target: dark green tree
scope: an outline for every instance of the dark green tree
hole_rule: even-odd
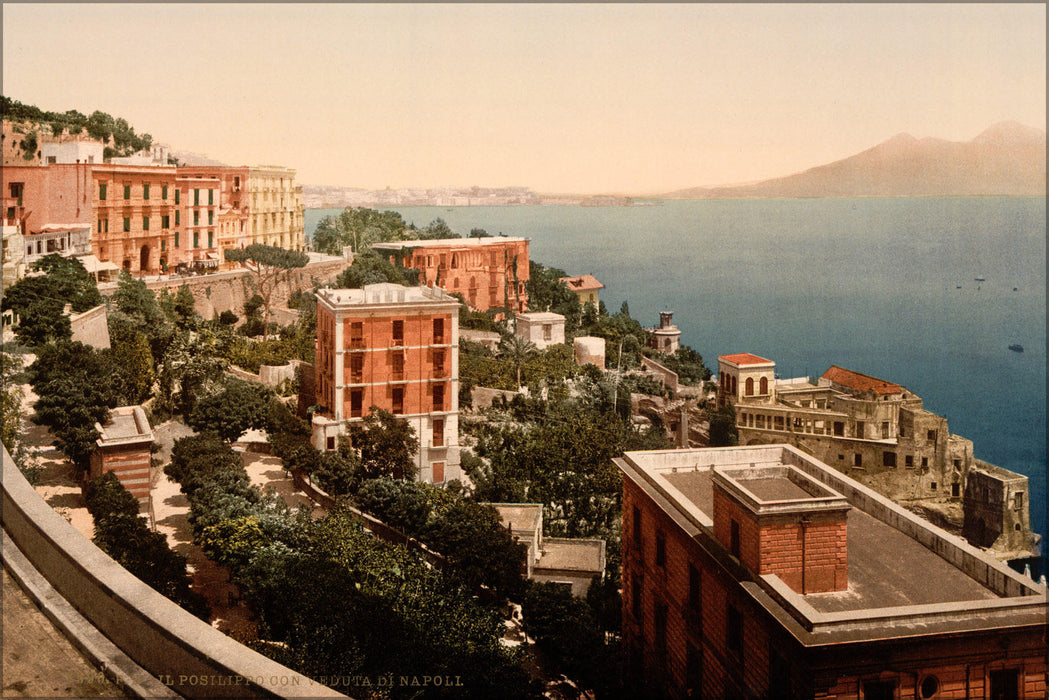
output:
[[[339,288],[359,289],[369,284],[387,282],[409,286],[414,286],[418,284],[419,270],[412,268],[405,268],[392,264],[387,258],[369,250],[355,256],[353,263],[338,276],[332,286]]]
[[[356,493],[355,500],[361,509],[374,515],[396,529],[410,536],[418,537],[423,531],[430,515],[431,505],[423,487],[417,483],[385,478],[366,480]]]
[[[715,447],[738,445],[738,431],[736,423],[736,414],[734,408],[731,404],[726,403],[723,407],[719,408],[710,415],[710,426],[709,430],[710,438],[710,446]]]
[[[407,422],[380,408],[372,405],[369,415],[360,423],[351,424],[349,435],[352,445],[360,452],[362,477],[370,479],[388,476],[397,479],[414,479],[417,469],[414,458],[418,451],[419,445],[414,430]]]
[[[212,393],[198,400],[187,421],[190,426],[199,432],[210,431],[214,432],[228,442],[234,442],[249,429],[265,429],[268,424],[269,404],[275,397],[272,390],[264,385],[235,378],[229,377]]]

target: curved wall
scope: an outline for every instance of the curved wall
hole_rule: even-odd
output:
[[[30,486],[4,448],[2,455],[2,526],[13,541],[51,585],[91,623],[138,664],[180,694],[192,698],[227,697],[314,698],[341,698],[346,696],[313,681],[240,644],[183,609],[130,574],[60,517]]]

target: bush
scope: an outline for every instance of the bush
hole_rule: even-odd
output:
[[[422,533],[429,518],[431,507],[427,494],[419,484],[385,478],[366,480],[355,496],[355,500],[361,509],[376,516],[392,527],[410,536],[416,537]]]

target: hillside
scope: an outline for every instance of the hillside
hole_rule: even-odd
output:
[[[913,196],[1036,196],[1046,194],[1046,135],[1044,131],[1012,122],[1004,122],[992,126],[967,143],[933,138],[918,139],[908,134],[901,134],[856,155],[795,174],[746,185],[680,190],[663,195],[669,199],[808,197]]]

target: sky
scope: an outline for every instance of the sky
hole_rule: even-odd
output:
[[[855,154],[900,133],[968,141],[993,123],[1009,120],[1046,129],[1046,5],[1030,4],[310,4],[98,4],[16,3],[3,1],[3,95],[52,111],[109,112],[163,143],[235,165],[282,165],[297,169],[299,183],[369,188],[526,186],[540,192],[652,194],[690,187],[748,182],[786,175]]]

